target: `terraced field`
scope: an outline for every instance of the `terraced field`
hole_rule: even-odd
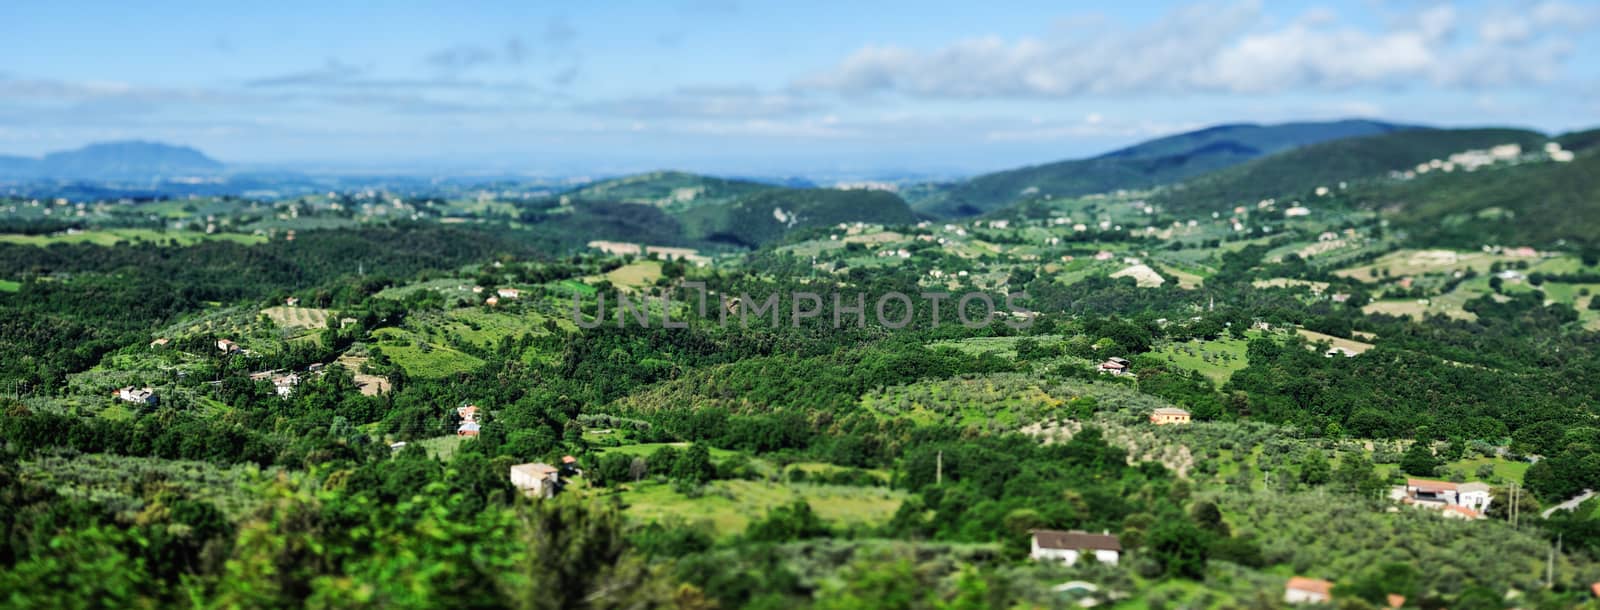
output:
[[[261,313],[267,316],[280,328],[296,330],[312,329],[313,330],[327,328],[329,318],[332,314],[332,310],[315,308],[278,306],[262,309]]]

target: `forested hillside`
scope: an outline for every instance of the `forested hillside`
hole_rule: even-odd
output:
[[[1537,149],[1547,138],[1533,131],[1509,129],[1420,129],[1366,137],[1326,142],[1261,158],[1188,181],[1155,195],[1153,201],[1172,211],[1213,210],[1253,204],[1260,200],[1279,197],[1307,197],[1317,187],[1334,187],[1340,183],[1385,177],[1390,171],[1404,171],[1418,164],[1447,157],[1454,153],[1506,144],[1517,144],[1527,150]]]
[[[1568,163],[1538,163],[1469,173],[1435,174],[1404,182],[1389,182],[1357,192],[1363,203],[1389,212],[1405,227],[1427,243],[1468,248],[1484,244],[1526,244],[1544,248],[1566,245],[1591,248],[1600,247],[1600,157],[1592,149]]]
[[[918,211],[946,216],[971,216],[985,213],[1023,199],[1046,196],[1067,197],[1126,189],[1142,189],[1176,182],[1287,149],[1335,139],[1366,136],[1408,128],[1382,122],[1353,120],[1324,123],[1294,123],[1278,125],[1223,125],[1149,141],[1092,158],[1058,162],[981,175],[934,192],[912,203]]]
[[[764,187],[665,173],[591,187],[607,199],[503,186],[413,194],[364,189],[267,198],[244,196],[91,200],[0,197],[0,607],[947,608],[1276,608],[1294,576],[1323,580],[1338,607],[1377,608],[1399,594],[1408,608],[1568,608],[1591,602],[1600,567],[1600,458],[1600,259],[1594,247],[1595,151],[1562,154],[1529,131],[1410,131],[1295,149],[1197,180],[1190,188],[1279,188],[1260,168],[1283,167],[1307,201],[1170,209],[1142,191],[1043,199],[977,220],[925,220],[892,191]],[[1524,145],[1446,169],[1414,163],[1510,140]],[[1316,195],[1328,168],[1377,173]],[[1073,564],[1034,549],[1084,543]],[[1169,158],[1167,143],[1123,157]]]

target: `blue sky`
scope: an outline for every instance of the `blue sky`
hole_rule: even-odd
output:
[[[753,1],[421,3],[271,3],[51,3],[21,0],[0,4],[0,153],[35,155],[96,141],[137,138],[193,145],[228,163],[581,174],[668,167],[722,173],[972,172],[1093,154],[1128,143],[1212,124],[1364,117],[1444,125],[1508,124],[1557,131],[1600,125],[1600,3],[1565,1],[1426,2],[1413,0],[1317,2],[1114,3],[1006,2],[1004,9],[956,2],[758,2]]]

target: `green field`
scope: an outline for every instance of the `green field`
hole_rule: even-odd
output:
[[[804,498],[821,518],[833,526],[877,526],[889,521],[906,496],[904,492],[881,487],[859,487],[725,480],[708,483],[699,497],[689,498],[665,483],[647,482],[631,486],[621,494],[628,516],[644,521],[680,520],[687,523],[710,522],[718,534],[724,536],[741,533],[754,520],[761,518],[771,509]]]
[[[414,333],[394,328],[385,328],[372,332],[379,340],[378,349],[413,377],[426,378],[436,378],[473,370],[483,365],[483,360],[448,347],[427,341]]]
[[[15,292],[20,291],[21,283],[16,281],[0,279],[0,292]]]
[[[317,330],[327,328],[329,316],[332,312],[326,309],[303,307],[291,307],[279,306],[262,309],[261,314],[265,315],[280,328],[291,330]]]
[[[1335,275],[1365,282],[1377,282],[1384,278],[1397,278],[1433,273],[1449,273],[1457,271],[1474,270],[1481,274],[1487,274],[1495,262],[1515,262],[1521,260],[1509,256],[1479,252],[1439,250],[1398,250],[1382,256],[1370,263],[1335,271]],[[1386,275],[1379,272],[1386,271]]]
[[[1185,343],[1168,343],[1151,352],[1153,357],[1165,360],[1178,367],[1199,372],[1220,386],[1235,372],[1248,366],[1246,352],[1249,339],[1261,335],[1258,331],[1249,332],[1246,339],[1225,338],[1212,341],[1196,341]]]
[[[468,437],[453,435],[448,435],[413,441],[407,444],[423,447],[434,458],[445,461],[449,461],[462,444]]]
[[[193,231],[163,231],[148,229],[102,229],[60,234],[44,235],[0,234],[0,243],[9,243],[23,245],[46,246],[56,244],[70,244],[85,243],[109,247],[119,242],[147,242],[163,244],[173,241],[184,246],[210,240],[230,241],[247,245],[267,242],[267,237],[248,234],[230,233],[207,234]]]
[[[979,337],[957,340],[939,341],[928,344],[928,348],[952,348],[969,355],[981,355],[985,353],[992,353],[1007,358],[1013,359],[1017,358],[1016,347],[1017,342],[1026,338],[1030,338],[1042,344],[1060,341],[1063,337],[1059,335],[1037,335],[1029,337]],[[975,310],[973,316],[977,315]]]
[[[641,260],[618,268],[605,274],[604,278],[609,281],[615,286],[630,288],[643,288],[651,285],[662,276],[662,265],[659,261],[649,260]]]
[[[1476,472],[1479,466],[1490,464],[1494,466],[1494,477],[1502,481],[1521,481],[1531,464],[1527,462],[1506,460],[1486,457],[1464,459],[1447,463],[1440,470],[1439,479],[1447,478],[1452,471],[1460,472],[1467,481],[1488,481],[1478,476]],[[1381,476],[1388,477],[1399,470],[1398,464],[1377,464],[1376,469]]]
[[[861,406],[869,412],[886,417],[906,417],[922,423],[941,422],[964,427],[989,425],[1004,429],[1013,429],[1055,413],[1074,397],[1074,393],[1064,386],[1027,375],[1011,373],[988,375],[970,379],[958,378],[925,381],[882,388],[868,393],[860,399]]]
[[[681,450],[688,448],[689,443],[682,442],[674,443],[644,443],[603,448],[599,449],[601,454],[620,454],[633,456],[648,457],[664,447],[671,447]],[[709,448],[710,456],[715,460],[722,460],[739,454],[733,451],[716,448]]]

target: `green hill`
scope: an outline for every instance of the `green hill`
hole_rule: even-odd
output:
[[[1554,140],[1564,148],[1573,151],[1585,151],[1600,144],[1600,129],[1592,129],[1584,131],[1570,132],[1559,136]]]
[[[1364,204],[1390,211],[1395,222],[1426,243],[1474,249],[1484,244],[1529,245],[1544,249],[1562,242],[1600,248],[1600,153],[1589,151],[1569,163],[1539,162],[1472,172],[1434,173],[1408,181],[1389,181],[1372,185],[1356,193]]]
[[[1513,129],[1418,129],[1366,137],[1325,142],[1264,157],[1186,182],[1154,197],[1155,202],[1173,211],[1212,210],[1269,198],[1307,193],[1319,186],[1330,186],[1342,181],[1357,180],[1382,176],[1391,171],[1408,169],[1420,163],[1470,149],[1482,149],[1501,144],[1516,143],[1527,149],[1542,146],[1547,136],[1533,131]]]
[[[800,189],[777,189],[755,193],[725,205],[696,207],[681,214],[680,218],[692,239],[743,246],[754,246],[776,238],[793,229],[849,222],[902,223],[916,222],[916,216],[906,202],[893,193],[870,190]]]
[[[914,202],[917,211],[946,216],[968,216],[986,213],[1022,199],[1046,195],[1064,197],[1126,189],[1147,188],[1176,182],[1273,153],[1325,141],[1393,132],[1409,127],[1371,121],[1351,120],[1347,121],[1269,125],[1240,124],[1224,125],[1153,140],[1093,158],[1057,162],[982,175],[934,192]]]
[[[681,172],[654,172],[596,182],[567,193],[571,203],[562,207],[569,212],[550,216],[543,230],[580,240],[601,239],[645,243],[655,245],[756,247],[793,229],[849,222],[895,223],[915,222],[916,216],[900,196],[883,191],[783,187],[748,181],[718,178]]]
[[[754,182],[713,177],[674,171],[661,171],[627,176],[591,183],[568,193],[573,199],[606,201],[639,204],[670,210],[682,210],[700,206],[730,203],[740,197],[779,187]]]

